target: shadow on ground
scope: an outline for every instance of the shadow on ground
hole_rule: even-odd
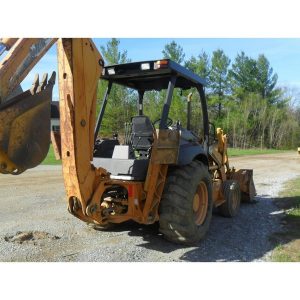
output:
[[[204,262],[209,261],[243,261],[264,260],[263,257],[280,243],[286,243],[290,241],[287,235],[285,239],[274,238],[274,232],[285,237],[284,227],[282,223],[285,213],[275,204],[282,198],[277,198],[273,200],[266,195],[259,195],[255,204],[242,204],[239,215],[234,218],[224,218],[214,213],[211,225],[207,237],[194,247],[187,247],[171,243],[165,240],[159,232],[159,224],[145,226],[130,222],[118,225],[112,231],[117,232],[128,231],[129,236],[141,236],[144,242],[136,246],[168,254],[177,251],[178,253],[177,259],[172,260],[179,261]]]
[[[276,244],[282,244],[280,245],[286,244],[297,239],[300,239],[300,216],[296,215],[293,215],[285,214],[282,219],[281,222],[284,226],[283,231],[275,232],[271,235],[270,239]],[[289,211],[288,210],[294,207],[298,207],[300,198],[299,196],[295,196],[293,197],[275,198],[274,201],[275,205],[280,209]]]

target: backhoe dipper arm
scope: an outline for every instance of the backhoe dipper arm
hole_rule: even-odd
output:
[[[87,208],[88,201],[92,198],[94,190],[102,178],[106,178],[106,172],[101,169],[97,169],[90,163],[93,159],[94,139],[97,85],[102,71],[103,64],[103,60],[95,45],[91,39],[59,39],[58,44],[59,85],[60,99],[61,146],[61,150],[64,180],[69,206],[69,211],[76,216],[85,221],[91,220],[86,216],[90,213]]]
[[[58,57],[60,105],[61,151],[63,173],[70,212],[82,220],[92,222],[101,222],[101,217],[98,210],[94,191],[108,181],[109,177],[105,170],[101,168],[96,169],[92,164],[93,156],[97,87],[104,63],[102,57],[91,39],[72,39],[64,38],[57,41]],[[0,39],[2,52],[9,50],[0,64],[0,173],[11,174],[18,174],[39,164],[45,157],[48,151],[50,140],[50,107],[52,96],[52,91],[55,80],[55,72],[49,80],[45,75],[41,83],[37,76],[31,89],[20,94],[14,92],[19,85],[29,72],[46,52],[58,39],[36,39]]]

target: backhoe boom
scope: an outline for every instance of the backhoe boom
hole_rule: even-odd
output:
[[[219,209],[224,216],[232,217],[237,214],[241,199],[252,201],[255,194],[252,170],[237,170],[229,167],[227,152],[227,138],[219,127],[217,131],[217,139],[210,137],[207,105],[204,92],[205,80],[192,72],[169,59],[153,61],[135,62],[105,67],[103,59],[92,40],[88,38],[52,38],[46,39],[37,38],[33,39],[0,39],[0,53],[8,52],[0,64],[0,174],[19,174],[40,164],[48,153],[50,141],[50,126],[52,92],[56,76],[54,71],[49,79],[45,74],[41,81],[37,75],[31,88],[23,93],[20,89],[20,83],[52,45],[57,41],[60,131],[51,133],[51,138],[56,154],[61,160],[69,212],[84,222],[102,226],[132,220],[142,224],[151,224],[159,220],[161,231],[167,239],[178,243],[191,244],[199,241],[206,233],[209,227],[213,206]],[[135,91],[138,96],[137,115],[131,117],[129,122],[125,124],[125,137],[114,133],[112,138],[98,137],[110,92],[118,84]],[[198,134],[191,130],[195,125],[192,121],[192,93],[187,98],[187,129],[183,126],[180,120],[173,122],[169,115],[175,89],[198,91],[198,100],[197,107],[201,109],[202,121],[197,116]],[[161,117],[155,121],[144,115],[143,105],[145,92],[166,90]],[[100,77],[109,83],[96,124],[96,112],[97,90]]]

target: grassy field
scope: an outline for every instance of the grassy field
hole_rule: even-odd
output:
[[[271,259],[277,262],[300,262],[300,178],[297,179],[290,181],[285,185],[284,190],[280,193],[279,198],[275,200],[276,205],[280,208],[285,210],[285,215],[283,218],[282,223],[285,228],[285,233],[275,233],[273,238],[277,240],[278,245],[273,252]]]
[[[49,151],[45,159],[42,163],[44,165],[57,165],[61,164],[61,161],[60,160],[56,160],[55,157],[53,147],[51,143],[50,146]]]
[[[229,148],[228,151],[229,156],[243,156],[250,155],[269,154],[275,154],[282,153],[290,151],[291,150],[285,150],[267,149],[243,149],[233,148]]]
[[[228,150],[229,156],[241,156],[250,155],[269,154],[273,154],[287,152],[286,150],[265,149],[261,150],[262,149],[239,149],[229,148]],[[61,161],[57,161],[55,158],[52,145],[50,143],[50,146],[48,154],[42,164],[47,165],[56,165],[61,164]]]

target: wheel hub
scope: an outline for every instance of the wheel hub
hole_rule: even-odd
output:
[[[202,225],[204,222],[207,214],[208,206],[208,192],[207,187],[204,181],[201,181],[198,187],[193,200],[193,209],[195,216],[195,223],[198,225]]]

